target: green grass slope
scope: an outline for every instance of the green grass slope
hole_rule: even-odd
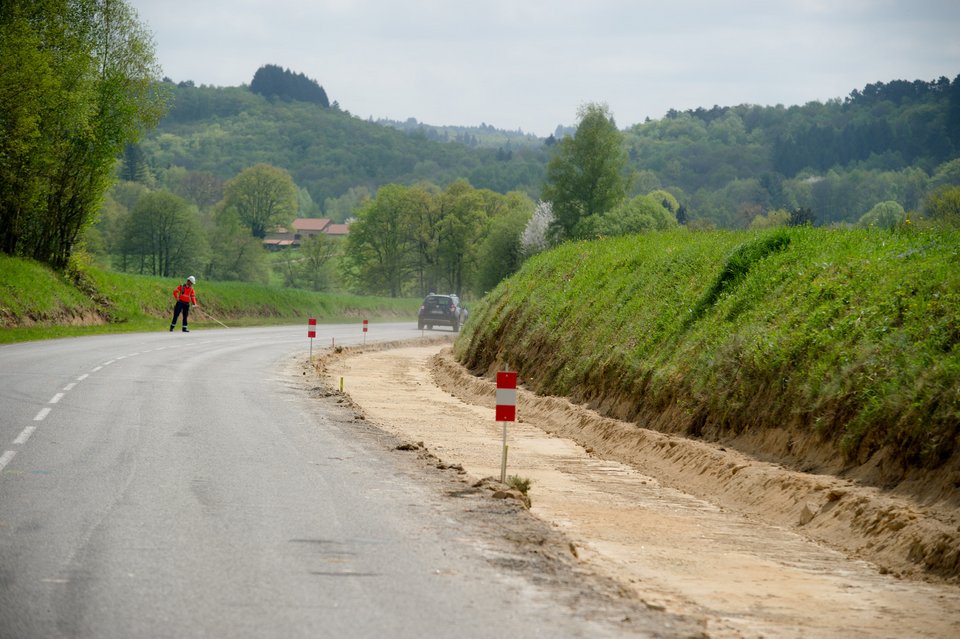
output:
[[[69,277],[55,272],[36,262],[0,255],[0,343],[93,333],[163,330],[171,316],[173,304],[172,291],[181,281],[168,278],[141,276],[84,268]],[[201,312],[191,313],[191,328],[220,327],[211,317],[229,326],[301,322],[312,316],[322,322],[351,321],[361,319],[415,318],[421,300],[335,295],[249,284],[224,282],[201,282],[196,283]]]
[[[479,303],[455,348],[458,359],[474,371],[492,372],[506,364],[519,371],[522,383],[538,393],[567,396],[611,416],[663,431],[735,442],[807,470],[833,471],[870,467],[870,479],[891,484],[923,469],[958,469],[960,441],[960,233],[813,229],[808,227],[759,232],[735,232],[654,234],[566,245],[533,259]]]

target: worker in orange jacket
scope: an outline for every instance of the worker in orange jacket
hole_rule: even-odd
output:
[[[183,319],[182,326],[182,332],[189,332],[188,325],[188,315],[191,305],[195,306],[198,304],[195,290],[193,286],[195,282],[195,276],[189,276],[184,284],[178,286],[174,289],[173,296],[176,301],[173,315],[173,319],[169,331],[174,331],[179,316],[182,312]]]

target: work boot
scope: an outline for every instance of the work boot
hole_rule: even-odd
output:
[[[189,332],[189,329],[187,327],[183,327],[182,330],[182,332]]]
[[[173,332],[175,328],[175,325],[173,324],[171,324],[170,328],[170,332]]]

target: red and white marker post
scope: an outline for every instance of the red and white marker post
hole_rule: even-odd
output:
[[[517,372],[498,372],[496,380],[496,421],[503,422],[503,445],[500,482],[506,483],[506,466],[508,446],[506,442],[507,434],[507,422],[512,422],[516,420],[516,390]]]
[[[310,340],[310,357],[312,360],[312,346],[313,340],[316,336],[316,318],[308,318],[308,337]]]
[[[365,345],[366,333],[367,335],[368,329],[368,321],[367,319],[363,319],[362,323],[363,339],[363,345]]]

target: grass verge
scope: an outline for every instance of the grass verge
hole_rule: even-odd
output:
[[[172,292],[179,280],[119,273],[87,268],[78,269],[70,276],[55,272],[43,265],[32,261],[0,255],[0,343],[79,335],[156,330],[164,328],[172,313]],[[324,294],[300,290],[230,282],[200,282],[197,286],[200,309],[206,313],[191,313],[191,328],[220,327],[211,317],[229,326],[304,323],[310,317],[328,323],[361,320],[413,319],[416,315],[420,300]]]

